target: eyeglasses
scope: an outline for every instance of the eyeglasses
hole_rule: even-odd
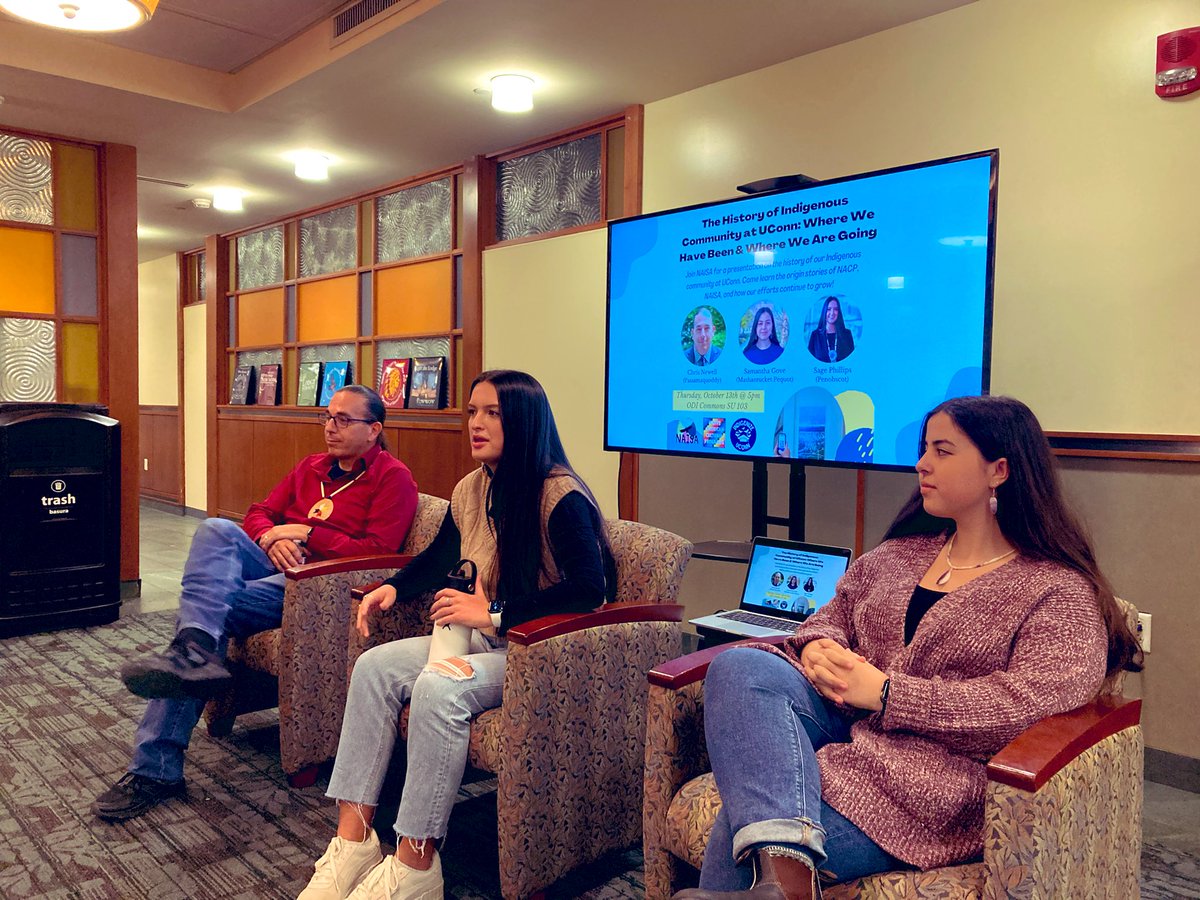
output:
[[[331,415],[326,412],[318,414],[318,420],[323,426],[327,425],[332,421],[338,430],[347,428],[353,423],[371,424],[378,420],[373,419],[357,418],[348,416],[343,413],[339,413]]]

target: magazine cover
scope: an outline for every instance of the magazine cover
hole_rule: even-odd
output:
[[[317,362],[299,364],[299,377],[297,397],[297,406],[316,406],[321,379],[322,364]]]
[[[409,391],[408,408],[431,409],[439,409],[443,407],[445,361],[444,357],[413,358],[411,381]]]
[[[254,393],[254,366],[237,366],[232,382],[229,403],[236,405],[245,405],[250,403]]]
[[[257,404],[274,406],[280,403],[280,376],[281,366],[277,364],[268,364],[259,367],[257,398]]]
[[[349,361],[332,361],[324,363],[324,370],[321,380],[322,387],[318,405],[325,406],[330,402],[334,394],[347,384],[349,376]]]
[[[407,358],[402,359],[391,358],[383,360],[378,388],[378,392],[385,405],[390,408],[403,408],[407,397],[409,376],[409,371],[411,360]]]

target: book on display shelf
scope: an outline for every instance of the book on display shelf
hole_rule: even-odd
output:
[[[322,387],[318,405],[325,406],[331,401],[334,394],[348,383],[350,375],[348,361],[331,361],[325,363],[321,381]]]
[[[423,409],[440,409],[444,407],[445,381],[445,357],[419,357],[413,359],[408,402],[408,408]]]
[[[275,406],[280,404],[280,380],[281,366],[277,364],[267,364],[259,367],[257,395],[257,405]]]
[[[299,365],[299,375],[297,397],[297,406],[316,406],[321,380],[322,362],[312,362],[310,363],[303,363]]]
[[[246,405],[250,403],[254,395],[255,381],[255,372],[253,366],[237,366],[235,371],[231,386],[229,404],[234,405]]]
[[[378,388],[378,392],[385,406],[389,408],[404,408],[408,392],[409,372],[411,364],[411,360],[407,358],[390,358],[383,360]]]

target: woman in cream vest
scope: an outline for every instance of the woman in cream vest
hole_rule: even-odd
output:
[[[438,900],[443,897],[441,868],[435,844],[444,836],[467,759],[470,718],[501,703],[509,628],[546,614],[587,611],[613,598],[615,570],[595,498],[569,465],[543,387],[529,374],[508,370],[484,371],[472,384],[468,408],[471,455],[481,466],[456,484],[445,521],[431,545],[385,584],[363,598],[357,627],[366,636],[372,616],[385,613],[396,602],[442,586],[459,558],[472,559],[478,570],[474,594],[448,588],[438,591],[431,612],[436,626],[457,625],[473,628],[467,653],[430,662],[430,637],[419,637],[381,645],[362,654],[353,670],[337,758],[327,795],[338,800],[339,826],[300,900]],[[396,824],[397,852],[385,860],[371,823],[397,734],[397,723],[404,703],[411,703],[406,777]]]

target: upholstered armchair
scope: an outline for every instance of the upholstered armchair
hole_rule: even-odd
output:
[[[636,522],[608,521],[618,580],[615,601],[591,613],[547,616],[510,629],[502,705],[477,717],[472,723],[469,756],[471,766],[496,774],[500,881],[504,898],[522,898],[554,882],[567,872],[612,850],[636,844],[642,828],[641,767],[645,736],[646,672],[679,653],[682,607],[673,602],[693,545],[674,534]],[[373,623],[373,634],[351,654],[406,634],[404,627],[392,628],[390,612]],[[401,714],[400,734],[407,736],[408,708]],[[354,613],[365,588],[356,591]]]
[[[1081,708],[1037,722],[994,756],[988,765],[982,860],[933,870],[887,872],[824,889],[827,900],[882,900],[886,898],[1026,898],[1044,900],[1137,897],[1140,868],[1143,748],[1139,701],[1111,694]],[[712,658],[735,643],[699,651],[651,670],[644,775],[644,851],[647,900],[666,900],[675,891],[694,885],[720,801],[705,749],[703,718],[703,679]],[[1136,610],[1126,604],[1129,616],[1136,622]]]
[[[347,694],[349,647],[346,630],[354,623],[350,609],[352,588],[364,582],[388,577],[431,542],[445,517],[447,500],[419,493],[416,513],[403,547],[397,555],[338,559],[288,568],[281,628],[259,633],[243,641],[230,640],[227,659],[235,679],[232,689],[209,702],[204,713],[210,735],[228,735],[238,714],[279,706],[281,764],[293,787],[309,786],[316,778],[318,765],[335,756]],[[394,626],[412,636],[430,632],[432,625],[420,612],[428,609],[428,602],[396,617]]]

